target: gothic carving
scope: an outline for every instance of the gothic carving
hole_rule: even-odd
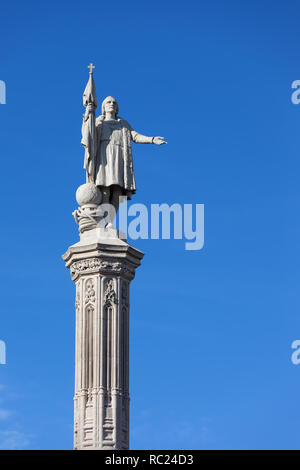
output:
[[[96,297],[95,289],[94,287],[94,283],[93,279],[89,279],[86,281],[85,290],[85,303],[95,303]]]
[[[75,306],[76,312],[78,312],[80,308],[80,281],[79,281],[76,286],[76,293]]]
[[[76,261],[70,266],[71,276],[74,281],[79,275],[84,274],[89,274],[101,272],[109,272],[120,275],[124,275],[128,278],[133,279],[135,270],[128,264],[124,262],[114,261],[108,260],[104,260],[97,258],[91,258],[83,260]]]
[[[113,279],[108,279],[105,284],[104,291],[104,305],[106,306],[114,304],[117,304],[117,296],[114,287],[114,283]]]

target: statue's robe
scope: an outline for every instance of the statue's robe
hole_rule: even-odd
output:
[[[95,163],[95,184],[98,186],[104,186],[108,187],[113,185],[117,185],[122,189],[122,193],[130,199],[132,194],[136,192],[133,164],[131,141],[138,141],[138,133],[133,130],[126,120],[119,118],[113,120],[105,121],[102,115],[96,119],[97,149]]]

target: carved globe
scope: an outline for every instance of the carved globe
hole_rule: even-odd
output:
[[[77,189],[76,194],[76,199],[79,205],[81,206],[87,204],[93,204],[97,205],[101,204],[102,198],[102,194],[99,188],[95,185],[91,183],[87,183],[82,185]]]

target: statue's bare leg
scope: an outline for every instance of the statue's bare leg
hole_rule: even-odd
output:
[[[100,188],[102,193],[102,203],[105,204],[109,204],[110,202],[110,196],[111,192],[110,187],[101,186]]]
[[[111,211],[109,210],[111,202],[110,203],[111,193],[111,187],[100,186],[101,191],[102,195],[102,201],[101,205],[106,207],[103,207],[104,212],[103,215],[104,226],[106,226],[110,223],[111,217]]]
[[[119,207],[120,202],[120,198],[122,195],[122,191],[121,187],[117,186],[116,185],[113,189],[111,199],[111,204],[114,206],[115,210],[115,214],[117,214]]]
[[[102,186],[100,187],[102,194],[102,205],[107,205],[104,208],[104,213],[103,218],[105,227],[112,228],[115,217],[119,208],[120,200],[122,194],[122,190],[120,186],[115,185],[108,187]]]
[[[105,220],[107,221],[107,223],[106,227],[111,228],[113,228],[113,222],[116,216],[117,212],[119,208],[120,199],[119,199],[122,194],[122,190],[119,186],[115,185],[111,187],[110,188],[110,202],[109,200],[111,210],[108,211],[108,215]]]

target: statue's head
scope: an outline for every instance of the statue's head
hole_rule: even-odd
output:
[[[107,112],[115,113],[116,117],[119,111],[118,103],[117,103],[116,99],[111,96],[107,96],[102,103],[102,114],[105,118],[106,111]]]

